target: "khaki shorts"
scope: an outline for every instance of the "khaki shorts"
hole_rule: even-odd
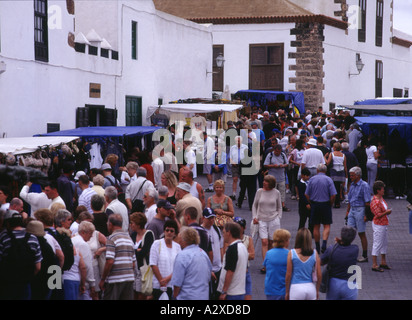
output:
[[[273,235],[276,230],[280,229],[280,219],[281,218],[277,217],[275,219],[267,222],[261,221],[259,221],[259,236],[262,240],[263,239],[273,240]]]

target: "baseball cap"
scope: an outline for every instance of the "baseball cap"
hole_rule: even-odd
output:
[[[168,209],[172,209],[174,208],[170,202],[166,200],[162,199],[157,202],[157,208],[164,208],[168,210]]]
[[[110,164],[106,163],[104,163],[101,168],[101,170],[112,170],[112,166],[111,168]]]
[[[243,218],[238,216],[234,218],[233,221],[237,223],[244,228],[246,228],[246,220]]]
[[[272,130],[272,132],[279,133],[280,133],[282,132],[278,129],[276,128]]]
[[[215,214],[213,209],[208,207],[206,207],[203,211],[203,217],[205,218],[216,217],[216,214]]]
[[[180,182],[177,186],[177,188],[181,189],[187,192],[190,192],[191,187],[188,183],[184,182]]]
[[[312,138],[310,140],[309,138],[308,144],[314,146],[318,145],[317,144],[317,143],[316,139]]]
[[[83,171],[78,171],[75,176],[74,179],[75,181],[79,180],[79,177],[83,175],[85,175],[87,174]]]
[[[14,210],[12,210],[8,209],[4,214],[3,220],[6,220],[14,218],[22,218],[22,216],[18,211]]]

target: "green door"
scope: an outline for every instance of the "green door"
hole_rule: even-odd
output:
[[[126,126],[141,126],[142,124],[142,98],[140,97],[130,96],[126,96]]]

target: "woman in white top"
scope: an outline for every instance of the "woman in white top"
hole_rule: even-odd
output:
[[[63,273],[62,277],[63,281],[64,299],[67,300],[78,300],[79,294],[84,292],[85,290],[86,273],[87,273],[85,264],[81,254],[73,246],[74,254],[74,262],[71,268]]]
[[[181,250],[180,246],[177,242],[173,241],[178,233],[178,224],[173,220],[167,220],[164,225],[164,238],[154,241],[150,250],[150,264],[152,268],[154,277],[153,278],[153,299],[158,301],[162,293],[166,292],[170,300],[172,297],[172,286],[170,281],[172,277],[174,262],[177,255]]]
[[[282,204],[280,192],[276,188],[276,179],[271,175],[265,175],[263,182],[263,187],[257,190],[252,208],[253,224],[259,224],[259,237],[261,238],[262,246],[262,257],[264,261],[266,253],[272,246],[273,241],[272,236],[276,230],[280,228],[280,220],[282,216]],[[263,267],[260,272],[264,274],[267,270]]]
[[[100,290],[99,284],[104,267],[106,259],[105,260],[106,244],[106,238],[103,234],[96,230],[95,229],[92,236],[88,242],[87,242],[90,247],[91,251],[93,255],[93,259],[92,263],[93,267],[95,283],[96,300],[97,301]]]
[[[378,151],[376,146],[371,144],[370,140],[368,140],[366,144],[366,149],[365,149],[367,157],[367,163],[368,183],[370,188],[371,196],[373,193],[373,185],[376,179],[378,167],[378,163],[379,151]]]
[[[346,180],[347,176],[347,170],[346,159],[345,155],[341,152],[342,148],[340,142],[335,142],[333,145],[333,151],[329,153],[325,156],[326,164],[328,166],[332,164],[330,171],[330,176],[334,183],[337,193],[335,200],[334,208],[340,208],[340,201],[342,200],[342,196],[341,191],[343,191],[342,187]]]

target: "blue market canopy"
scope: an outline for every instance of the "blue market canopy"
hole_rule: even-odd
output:
[[[268,105],[268,102],[274,101],[278,99],[278,95],[284,97],[284,100],[289,100],[292,104],[296,106],[300,114],[305,114],[304,94],[301,92],[293,92],[275,91],[253,90],[241,90],[236,92],[235,96],[243,100],[248,102],[250,106],[255,106]]]
[[[106,126],[100,127],[82,127],[74,129],[60,131],[43,134],[35,135],[36,136],[73,136],[85,138],[97,138],[136,137],[140,137],[151,134],[161,128],[152,126],[126,126],[122,127]]]
[[[408,104],[412,104],[412,99],[408,98],[378,98],[376,99],[369,99],[358,101],[357,101],[353,104],[357,105],[389,105]]]
[[[82,138],[111,138],[134,137],[142,137],[151,134],[161,128],[157,127],[141,126],[135,127],[82,127],[74,129],[53,132],[35,135],[39,137],[46,136],[74,136]]]
[[[364,134],[368,135],[372,133],[377,136],[385,132],[388,136],[392,134],[394,130],[397,130],[402,138],[406,140],[410,152],[412,152],[412,117],[408,117],[404,116],[403,117],[393,116],[385,116],[377,115],[379,116],[359,117],[355,117],[355,119],[361,128]]]
[[[359,124],[359,125],[368,124],[377,124],[394,125],[398,125],[407,124],[412,125],[412,117],[400,117],[394,116],[390,117],[386,116],[371,116],[367,117],[355,117],[355,118]]]

